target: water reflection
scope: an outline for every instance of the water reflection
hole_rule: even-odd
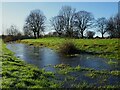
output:
[[[24,44],[13,43],[11,44],[7,44],[7,47],[14,52],[15,52],[15,56],[16,56],[26,61],[27,63],[34,64],[34,65],[40,67],[38,68],[43,68],[45,66],[50,64],[53,65],[64,63],[64,64],[68,64],[72,66],[76,66],[79,65],[83,67],[93,68],[97,70],[104,70],[102,69],[113,70],[118,68],[114,67],[111,67],[113,66],[109,65],[106,63],[107,59],[103,58],[96,57],[92,55],[88,55],[82,54],[76,57],[64,57],[59,54],[48,48],[44,47],[43,48],[31,46]]]
[[[34,65],[40,67],[38,68],[42,68],[46,67],[45,68],[45,70],[52,71],[53,71],[54,73],[55,69],[51,67],[47,67],[44,66],[50,65],[54,65],[64,63],[64,64],[68,64],[74,67],[78,65],[79,65],[86,68],[92,68],[97,70],[101,70],[105,69],[106,70],[115,70],[119,68],[110,65],[106,63],[108,60],[104,58],[97,57],[92,55],[82,54],[76,57],[64,57],[59,54],[60,53],[55,52],[52,50],[48,48],[44,47],[43,48],[31,46],[24,44],[13,43],[11,44],[7,44],[8,49],[9,49],[14,52],[15,52],[15,56],[16,56],[22,59],[23,61],[24,59],[27,63],[34,64]],[[76,80],[71,83],[77,83],[85,81],[88,83],[95,83],[95,85],[101,85],[101,83],[100,83],[98,82],[102,79],[101,77],[103,76],[101,76],[97,78],[93,78],[95,79],[86,76],[84,75],[88,72],[85,71],[81,71],[83,72],[79,72],[71,73],[73,74],[71,75],[76,77]],[[114,76],[109,76],[109,77],[106,83],[113,85],[115,85],[119,82],[119,78]],[[59,80],[63,81],[65,77],[66,76],[58,76],[59,78]],[[66,87],[70,87],[71,84],[67,82],[63,85]],[[105,83],[102,83],[102,85],[103,84]]]

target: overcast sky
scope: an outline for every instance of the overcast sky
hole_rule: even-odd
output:
[[[62,6],[67,5],[71,6],[72,8],[76,8],[76,11],[84,10],[90,12],[94,15],[95,19],[102,17],[104,17],[108,18],[114,15],[118,12],[118,3],[116,2],[3,2],[2,5],[2,25],[3,29],[1,29],[5,31],[5,29],[11,27],[9,26],[13,24],[15,25],[19,28],[18,29],[22,31],[23,26],[25,22],[26,17],[28,16],[31,10],[39,9],[43,12],[47,19],[46,26],[47,26],[46,31],[47,32],[51,31],[51,29],[49,23],[50,18],[57,15],[59,11]],[[1,4],[0,7],[1,9]]]

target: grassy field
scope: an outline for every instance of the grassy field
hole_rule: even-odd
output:
[[[0,75],[2,75],[2,86],[3,90],[5,88],[12,88],[16,89],[21,88],[40,88],[49,87],[53,88],[60,87],[60,84],[56,83],[51,79],[54,79],[54,73],[50,72],[45,72],[44,68],[43,70],[42,68],[41,70],[36,67],[25,63],[24,61],[17,58],[16,58],[12,52],[6,48],[6,46],[4,43],[3,46],[0,42],[0,45],[2,45],[2,51],[3,55],[1,56],[0,57],[0,62],[2,62],[2,72],[0,72]]]
[[[119,58],[120,53],[120,49],[119,45],[120,47],[119,41],[120,43],[120,39],[70,39],[51,37],[48,38],[34,39],[27,39],[20,41],[23,43],[27,43],[33,45],[31,44],[38,46],[45,46],[51,48],[55,50],[58,50],[60,45],[62,45],[64,42],[69,41],[74,43],[78,49],[87,51],[88,52],[98,53],[95,55],[99,55],[98,56],[107,58],[111,59],[115,59],[120,60],[120,56]]]
[[[64,87],[65,84],[63,83],[68,83],[68,82],[72,83],[69,85],[74,88],[95,88],[93,89],[100,88],[98,89],[105,88],[120,88],[119,83],[115,84],[117,85],[112,85],[106,84],[107,78],[108,80],[109,75],[111,75],[117,78],[118,77],[120,76],[120,71],[117,70],[113,71],[104,71],[106,70],[101,71],[95,70],[88,68],[82,68],[81,66],[77,66],[73,68],[73,67],[62,64],[53,66],[50,67],[53,67],[57,69],[57,72],[53,73],[54,72],[47,72],[43,69],[39,69],[36,67],[29,64],[27,64],[22,60],[19,59],[14,56],[14,53],[7,49],[5,44],[1,44],[0,42],[0,45],[2,49],[1,54],[2,52],[2,56],[0,56],[0,62],[2,62],[2,72],[0,72],[0,75],[2,75],[2,88],[11,88],[15,89],[24,88],[59,88]],[[57,38],[46,38],[42,39],[31,40],[23,40],[24,42],[28,41],[26,42],[30,44],[41,45],[50,47],[54,49],[57,49],[58,45],[57,46],[58,42],[60,44],[65,41],[63,40],[65,39],[61,39],[58,41],[59,39]],[[84,81],[85,82],[82,82],[75,84],[74,81],[81,73],[82,72],[86,72],[85,75],[87,77],[92,78],[90,79],[101,78],[97,82],[102,84],[98,87],[97,88],[94,84],[92,85]],[[79,72],[78,76],[73,76],[69,74],[74,72]],[[60,80],[60,77],[56,77],[56,75],[61,75],[65,77],[62,81],[58,81]],[[104,86],[100,86],[103,84],[104,84]],[[52,41],[56,41],[57,42],[52,42]],[[54,43],[54,47],[53,45]],[[39,44],[38,43],[39,41]]]

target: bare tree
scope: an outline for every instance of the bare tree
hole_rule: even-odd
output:
[[[17,30],[17,26],[13,25],[11,25],[10,28],[9,27],[6,31],[7,35],[13,36],[17,36],[18,34],[19,33],[20,33],[18,29]]]
[[[85,11],[80,11],[76,13],[75,12],[74,19],[74,25],[79,29],[79,33],[80,33],[82,38],[85,36],[83,35],[85,30],[86,30],[92,27],[94,19],[93,15],[89,12]]]
[[[113,18],[112,17],[108,20],[107,25],[107,29],[106,27],[107,31],[107,32],[111,38],[115,37],[116,35],[114,34],[116,34],[115,30],[115,26],[114,23],[115,25]]]
[[[29,29],[33,32],[34,36],[34,38],[39,38],[41,33],[44,31],[45,27],[44,23],[45,25],[45,20],[46,18],[42,12],[43,11],[38,10],[35,10],[31,11],[31,12],[27,18],[26,21],[26,25],[28,25]]]
[[[106,29],[107,25],[107,21],[105,17],[101,17],[103,18],[98,18],[97,23],[97,31],[101,33],[103,39],[105,33],[108,31]]]
[[[87,31],[86,34],[87,38],[94,38],[92,37],[96,34],[95,33],[94,31]]]
[[[119,17],[120,14],[118,14],[114,17],[115,23],[115,25],[116,37],[120,38],[120,15]]]
[[[116,16],[110,18],[107,23],[107,31],[111,38],[115,38],[116,37],[120,38],[120,17],[118,13]]]
[[[75,13],[75,9],[69,6],[63,6],[59,12],[59,16],[62,16],[64,20],[64,28],[66,35],[67,36],[72,37],[73,35],[73,17]]]
[[[25,36],[32,37],[33,35],[31,30],[30,29],[29,25],[25,24],[23,28],[24,34]]]
[[[64,18],[61,16],[56,16],[51,19],[51,24],[56,32],[57,32],[57,33],[60,37],[64,32]]]

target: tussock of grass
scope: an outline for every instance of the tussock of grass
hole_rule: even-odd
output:
[[[59,46],[59,52],[64,55],[72,55],[80,53],[79,52],[79,51],[73,42],[67,41],[63,43]]]

